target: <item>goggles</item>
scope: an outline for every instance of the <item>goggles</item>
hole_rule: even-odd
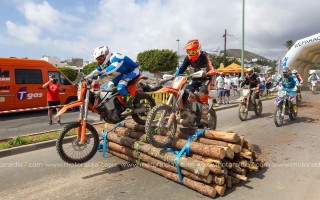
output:
[[[187,50],[188,57],[189,56],[195,56],[198,52],[198,50]]]

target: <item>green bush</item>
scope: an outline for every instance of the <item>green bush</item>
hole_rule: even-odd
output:
[[[62,73],[66,75],[69,80],[73,82],[74,81],[76,80],[78,73],[79,72],[69,67],[59,67],[59,69]]]
[[[8,143],[9,145],[14,147],[28,144],[32,142],[32,139],[24,136],[19,136],[15,137],[9,140]]]

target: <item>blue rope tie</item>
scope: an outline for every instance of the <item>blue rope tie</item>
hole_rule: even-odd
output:
[[[111,129],[107,131],[103,130],[102,132],[102,136],[99,140],[98,149],[96,150],[100,150],[101,148],[100,141],[103,141],[103,158],[106,158],[107,144],[107,137],[108,133],[114,130],[120,126],[124,125],[127,122],[120,122]]]
[[[174,161],[175,165],[176,165],[177,171],[179,177],[180,183],[181,184],[183,185],[183,179],[180,168],[178,164],[178,162],[182,154],[183,155],[188,156],[190,153],[190,144],[194,139],[198,137],[206,131],[208,129],[206,128],[198,130],[197,130],[195,134],[189,137],[186,143],[180,151],[174,151],[173,149],[169,148],[167,148],[167,150],[176,154],[177,155]]]

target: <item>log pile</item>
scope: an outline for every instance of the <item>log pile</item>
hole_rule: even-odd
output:
[[[211,197],[218,195],[223,196],[226,189],[242,181],[248,181],[247,173],[253,171],[259,170],[264,162],[258,159],[251,143],[242,136],[232,132],[215,131],[207,130],[201,136],[190,143],[190,154],[186,156],[181,156],[178,162],[181,172],[183,185],[184,185],[204,195]],[[115,131],[108,133],[107,137],[108,149],[111,154],[130,162],[138,164],[141,167],[158,174],[178,183],[180,183],[180,181],[175,164],[176,155],[164,149],[156,148],[147,142],[144,131],[144,127],[133,123],[127,123],[122,127],[118,127]],[[180,129],[176,134],[171,146],[176,149],[182,149],[190,135],[194,134],[196,130],[184,129]],[[105,128],[109,130],[113,128],[114,124],[105,123]],[[156,136],[160,141],[163,136]]]

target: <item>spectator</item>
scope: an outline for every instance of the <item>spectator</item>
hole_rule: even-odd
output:
[[[237,75],[235,73],[232,78],[231,77],[232,82],[233,96],[235,96],[235,92],[236,92],[240,95],[239,91],[237,90],[239,85],[239,79]]]
[[[57,79],[55,79],[55,75],[50,75],[49,77],[49,81],[42,86],[43,88],[47,88],[47,96],[48,114],[49,120],[48,124],[51,125],[53,124],[52,119],[52,113],[53,107],[51,106],[56,106],[56,112],[59,112],[60,108],[60,96],[59,92],[62,92],[63,90],[61,87],[61,86]],[[57,124],[61,126],[62,125],[61,120],[61,116],[59,116],[57,122]]]
[[[273,84],[273,81],[272,76],[271,76],[268,74],[265,75],[266,85],[266,95],[269,95],[270,94],[270,90]]]
[[[225,75],[224,84],[224,104],[229,104],[230,91],[232,86],[232,81],[229,74],[228,73]]]
[[[259,74],[260,84],[260,96],[264,96],[263,95],[265,88],[265,78],[263,74],[261,73]]]
[[[218,100],[218,104],[222,104],[224,101],[224,76],[223,72],[220,72],[218,77],[216,78],[215,83],[215,87],[217,91]]]

